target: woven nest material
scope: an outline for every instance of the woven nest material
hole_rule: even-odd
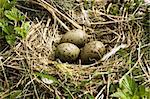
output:
[[[77,73],[82,76],[88,75],[93,73],[94,72],[106,72],[109,70],[111,70],[111,72],[117,72],[117,68],[118,69],[124,65],[125,63],[123,60],[123,58],[118,59],[116,62],[111,59],[112,63],[109,62],[110,60],[105,61],[97,62],[96,63],[87,65],[75,64],[61,63],[55,60],[55,47],[57,47],[53,44],[57,44],[61,38],[62,34],[60,34],[58,30],[55,27],[55,30],[49,26],[48,25],[50,21],[47,21],[47,22],[46,26],[45,24],[41,22],[36,24],[33,24],[26,38],[26,39],[23,40],[13,48],[16,54],[15,58],[17,58],[25,60],[28,66],[34,70],[42,71],[40,70],[46,71],[51,74],[54,74],[52,73],[53,71],[55,75],[57,71],[66,72],[75,76],[76,76]]]

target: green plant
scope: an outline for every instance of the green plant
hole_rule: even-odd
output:
[[[129,12],[129,13],[133,13],[138,7],[141,3],[144,3],[144,0],[128,0],[128,2],[126,2],[125,7]]]
[[[26,21],[25,20],[25,15],[21,14],[23,13],[19,11],[15,6],[17,2],[16,0],[8,1],[10,0],[1,0],[0,3],[0,36],[6,39],[7,43],[11,45],[13,45],[18,37],[20,38],[24,38],[26,36],[30,26],[30,23]]]
[[[85,94],[84,94],[82,98],[83,99],[94,99],[94,96],[89,93]]]
[[[121,82],[120,80],[119,88],[117,90],[117,92],[116,92],[111,95],[112,97],[116,97],[122,99],[150,99],[150,89],[144,88],[146,87],[142,85],[138,85],[133,78],[132,78],[128,76],[126,76]]]
[[[133,14],[134,12],[135,11],[136,11],[139,6],[145,1],[141,0],[125,0],[127,1],[123,3],[119,3],[124,0],[118,0],[118,3],[117,0],[113,0],[115,1],[112,0],[112,1],[113,3],[109,5],[108,9],[109,8],[108,12],[109,10],[109,14],[115,15],[119,15],[122,14],[122,10],[121,9],[123,8],[127,10],[125,11],[129,14]]]
[[[34,73],[35,75],[36,76],[44,82],[44,83],[49,84],[55,83],[59,83],[57,79],[54,77],[45,73],[34,72],[36,73]]]

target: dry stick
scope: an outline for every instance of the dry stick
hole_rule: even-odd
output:
[[[91,25],[104,24],[109,24],[122,22],[128,22],[134,20],[139,20],[143,18],[144,17],[140,17],[138,18],[126,20],[122,20],[114,21],[102,22],[97,22],[93,23],[95,22],[91,23]]]
[[[8,89],[9,87],[9,85],[8,80],[6,75],[4,66],[1,64],[2,69],[6,83]]]
[[[30,77],[30,78],[32,82],[34,88],[35,94],[37,98],[38,99],[40,99],[38,95],[38,93],[36,89],[36,87],[34,82],[35,81],[31,79],[33,79],[31,74]]]
[[[141,63],[141,59],[139,63],[139,64],[141,68],[145,74],[145,75],[150,81],[150,77],[148,73],[144,67],[142,66],[145,65]]]
[[[46,29],[45,27],[43,31],[43,36],[42,36],[45,42],[46,42],[46,37],[47,39],[46,35],[48,30],[47,26],[48,28],[51,20],[50,17],[47,21],[46,25]]]
[[[28,85],[30,85],[32,82],[33,79],[34,81],[35,79],[36,78],[32,79],[31,80],[32,81],[27,82],[24,86],[23,91],[22,89],[22,93],[26,94],[25,93],[26,90],[24,89],[27,89]]]
[[[49,11],[53,16],[55,19],[56,17],[56,19],[66,30],[70,31],[70,29],[58,18],[54,12],[55,11],[51,8],[50,8],[48,4],[46,5],[45,3],[41,2],[38,4],[42,6]],[[38,1],[39,1],[40,0],[38,0]]]
[[[27,10],[35,12],[42,12],[39,10],[37,10],[23,6],[20,5],[16,5],[17,7]]]
[[[31,27],[29,31],[27,36],[26,37],[26,41],[30,38],[33,33],[36,33],[34,32],[38,30],[36,29],[40,26],[41,26],[42,21],[39,21],[41,22],[37,22],[39,23]]]
[[[139,58],[139,64],[141,68],[145,74],[148,79],[150,79],[149,75],[146,70],[143,66],[143,61],[142,63],[141,58]],[[138,57],[140,56],[141,50],[141,42],[139,43],[138,54],[139,54]]]
[[[11,56],[13,56],[12,54],[10,57],[8,57],[3,63],[0,59],[1,64],[0,65],[2,65],[2,69],[4,69],[4,67],[7,67],[12,68],[18,70],[25,70],[17,66],[8,65],[4,64],[11,58]],[[5,75],[5,74],[4,73],[4,75]]]
[[[38,0],[36,1],[43,2],[43,4],[45,4],[50,8],[52,9],[59,14],[65,18],[76,27],[80,29],[82,29],[82,27],[74,21],[72,20],[68,17],[59,11],[48,3],[46,1],[42,0]],[[46,7],[46,9],[47,9],[47,8]]]
[[[95,98],[95,99],[99,99],[100,96],[106,87],[106,84],[100,91]]]
[[[142,1],[137,8],[135,10],[132,15],[135,16],[136,12],[138,11],[142,4]]]
[[[100,12],[97,10],[96,9],[95,13],[101,15],[103,15],[110,18],[110,17],[113,18],[117,18],[126,19],[124,17],[120,16],[113,15],[102,13],[104,12]]]
[[[109,99],[109,93],[110,83],[111,79],[110,81],[111,74],[108,74],[108,78],[107,85],[107,94],[106,99]]]
[[[91,25],[89,20],[89,16],[88,18],[86,11],[84,9],[83,5],[79,6],[81,7],[81,10],[83,14],[87,25],[90,26]]]
[[[150,68],[148,64],[148,62],[144,57],[144,61],[145,61],[148,72],[149,76],[150,74]]]
[[[18,70],[24,70],[22,71],[26,70],[17,66],[7,65],[4,64],[4,67],[7,67]]]
[[[6,75],[4,65],[3,67],[3,63],[0,59],[0,65],[2,68],[2,69],[6,83],[8,89],[9,87],[9,85],[8,80]]]

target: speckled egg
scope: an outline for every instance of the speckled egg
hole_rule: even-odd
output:
[[[88,34],[84,33],[86,32],[80,29],[75,29],[73,30],[72,30],[63,35],[62,40],[61,38],[61,43],[68,43],[66,42],[71,43],[72,43],[78,46],[78,47],[82,47],[86,44],[84,43],[87,43],[89,35],[88,37]]]
[[[63,43],[59,45],[58,45],[55,52],[56,52],[55,55],[56,53],[56,58],[58,58],[63,62],[71,62],[75,61],[78,57],[80,52],[80,49],[75,45],[71,43]]]
[[[83,47],[83,49],[81,51],[81,60],[82,64],[89,64],[93,63],[97,60],[101,59],[103,55],[105,52],[105,47],[103,43],[99,41],[92,41],[88,43]]]

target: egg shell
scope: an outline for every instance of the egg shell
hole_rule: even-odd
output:
[[[97,60],[101,59],[103,55],[105,52],[105,47],[103,43],[99,41],[92,41],[88,43],[83,47],[82,51],[81,49],[81,53],[80,57],[81,55],[81,60],[82,64],[90,64],[95,62],[95,60]]]
[[[86,32],[80,29],[75,29],[73,30],[72,30],[63,35],[62,40],[61,38],[61,43],[72,43],[78,46],[78,47],[82,47],[86,44],[84,43],[87,43],[88,39],[88,34],[84,33]]]
[[[80,52],[80,49],[75,45],[71,43],[63,43],[59,45],[58,45],[55,52],[56,58],[58,58],[63,62],[71,62],[75,61],[78,57]]]

